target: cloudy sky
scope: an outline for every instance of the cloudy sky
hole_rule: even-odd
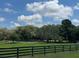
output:
[[[39,27],[40,27],[44,25],[51,24],[60,24],[63,19],[70,19],[74,25],[79,25],[79,0],[0,0],[0,27],[13,28],[17,26],[33,25]]]

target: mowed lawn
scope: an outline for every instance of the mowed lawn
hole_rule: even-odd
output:
[[[79,58],[79,51],[69,51],[71,52],[67,51],[69,52],[61,52],[53,53],[49,53],[44,56],[43,54],[36,55],[31,58]],[[31,56],[30,55],[30,57],[31,57]]]
[[[20,47],[33,46],[41,46],[54,45],[74,45],[74,43],[51,43],[39,42],[20,42],[10,43],[6,41],[0,41],[0,48],[7,48],[16,47]]]
[[[11,43],[4,41],[0,41],[0,48],[7,48],[16,47],[20,47],[33,46],[41,46],[54,45],[74,45],[79,43],[52,43],[38,42],[19,42]],[[30,58],[79,58],[79,51],[77,50],[78,51],[75,50],[73,51],[69,51],[61,52],[51,53],[47,53],[44,57],[44,54],[37,54],[33,56],[23,56],[23,58],[29,57]],[[74,47],[74,49],[75,49],[75,48]]]
[[[49,44],[42,42],[21,42],[9,43],[8,41],[8,43],[1,41],[0,42],[0,48],[7,48],[16,47],[20,47],[33,46],[40,46],[49,45]]]

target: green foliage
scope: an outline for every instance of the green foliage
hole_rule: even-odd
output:
[[[62,24],[60,28],[60,34],[63,38],[64,36],[64,40],[68,40],[70,42],[76,42],[74,37],[74,39],[73,40],[73,36],[75,36],[75,33],[72,33],[76,31],[74,30],[76,30],[74,25],[72,24],[70,20],[66,19],[62,21]]]
[[[64,41],[68,42],[67,41],[71,42],[75,42],[79,41],[79,27],[78,26],[74,26],[70,20],[66,19],[64,20],[63,20],[61,25],[52,25],[54,24],[50,25],[45,25],[39,28],[37,27],[35,27],[31,25],[27,26],[23,26],[17,27],[14,29],[0,29],[0,40],[7,40],[5,41],[9,40],[14,42],[15,41],[40,41],[49,43],[52,42],[50,43],[55,42],[66,42]]]

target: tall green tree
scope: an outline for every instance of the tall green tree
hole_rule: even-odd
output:
[[[74,40],[72,38],[72,30],[74,27],[70,20],[68,19],[64,19],[62,22],[61,28],[60,31],[61,36],[65,38],[64,39],[69,41],[70,42],[74,42]]]
[[[37,36],[40,40],[41,41],[46,41],[48,43],[52,42],[56,42],[57,40],[60,41],[61,40],[59,34],[58,36],[59,30],[59,26],[57,25],[44,25],[43,27],[39,28],[37,32]],[[59,38],[59,39],[58,40],[58,38]]]
[[[21,26],[23,27],[19,27],[15,30],[18,35],[20,39],[20,40],[31,41],[36,35],[36,33],[35,33],[37,29],[37,27],[31,26]]]

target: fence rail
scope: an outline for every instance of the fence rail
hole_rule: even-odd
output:
[[[18,57],[24,56],[28,56],[29,55],[34,56],[36,54],[42,54],[46,55],[48,53],[55,53],[60,52],[71,51],[75,51],[79,50],[79,48],[78,44],[74,45],[53,45],[49,46],[51,45],[47,46],[32,46],[26,47],[22,47],[8,48],[0,48],[0,58],[4,58],[15,57],[20,58]]]

